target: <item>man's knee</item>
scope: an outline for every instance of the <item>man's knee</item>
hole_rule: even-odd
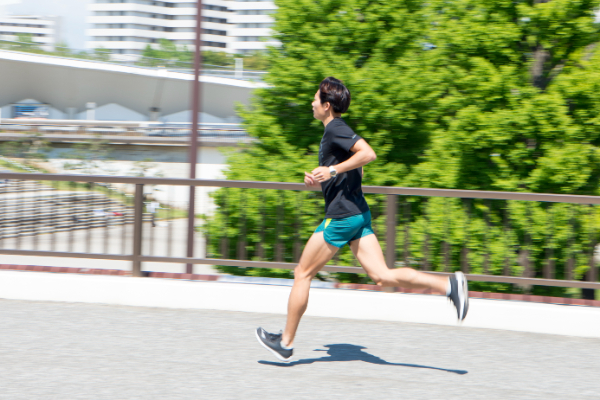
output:
[[[384,273],[380,274],[371,274],[369,275],[375,284],[381,287],[385,287],[394,286],[395,284],[392,275],[388,273]]]
[[[313,276],[311,269],[302,264],[298,264],[294,270],[294,279],[297,280],[310,280],[314,277]]]

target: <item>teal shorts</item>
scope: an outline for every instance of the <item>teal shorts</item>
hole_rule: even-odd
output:
[[[329,218],[324,220],[315,231],[315,233],[324,232],[324,238],[327,243],[333,246],[340,248],[344,246],[348,243],[374,233],[371,226],[371,215],[370,210],[364,213],[343,218]]]

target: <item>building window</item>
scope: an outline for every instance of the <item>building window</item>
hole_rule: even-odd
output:
[[[210,10],[225,12],[229,12],[228,11],[227,7],[217,6],[213,5],[209,5],[203,4],[203,9]]]
[[[205,34],[209,34],[222,36],[226,36],[227,32],[226,31],[207,29],[202,29],[202,33]]]
[[[207,22],[220,23],[224,24],[227,23],[227,20],[225,19],[209,17],[202,17],[202,21]]]
[[[215,42],[207,41],[202,41],[202,45],[204,46],[211,47],[226,48],[226,43]]]

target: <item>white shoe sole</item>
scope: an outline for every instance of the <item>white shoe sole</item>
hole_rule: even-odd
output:
[[[469,299],[468,290],[468,284],[466,278],[462,272],[458,272],[455,274],[457,281],[457,285],[459,301],[460,305],[459,316],[460,321],[464,320],[468,311],[468,303]]]
[[[265,344],[264,343],[259,336],[257,330],[255,330],[255,335],[258,341],[263,347],[269,351],[274,355],[280,360],[284,362],[290,362],[291,358],[293,357],[293,355],[286,359],[278,353]]]

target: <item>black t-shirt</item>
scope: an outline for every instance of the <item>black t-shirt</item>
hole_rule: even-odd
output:
[[[321,184],[322,190],[325,200],[325,218],[342,218],[360,214],[370,210],[364,198],[361,187],[362,178],[361,173],[361,167],[353,170],[340,174]],[[349,149],[361,139],[341,118],[334,118],[325,128],[319,151],[319,166],[334,166],[343,162],[350,158],[353,154]]]

